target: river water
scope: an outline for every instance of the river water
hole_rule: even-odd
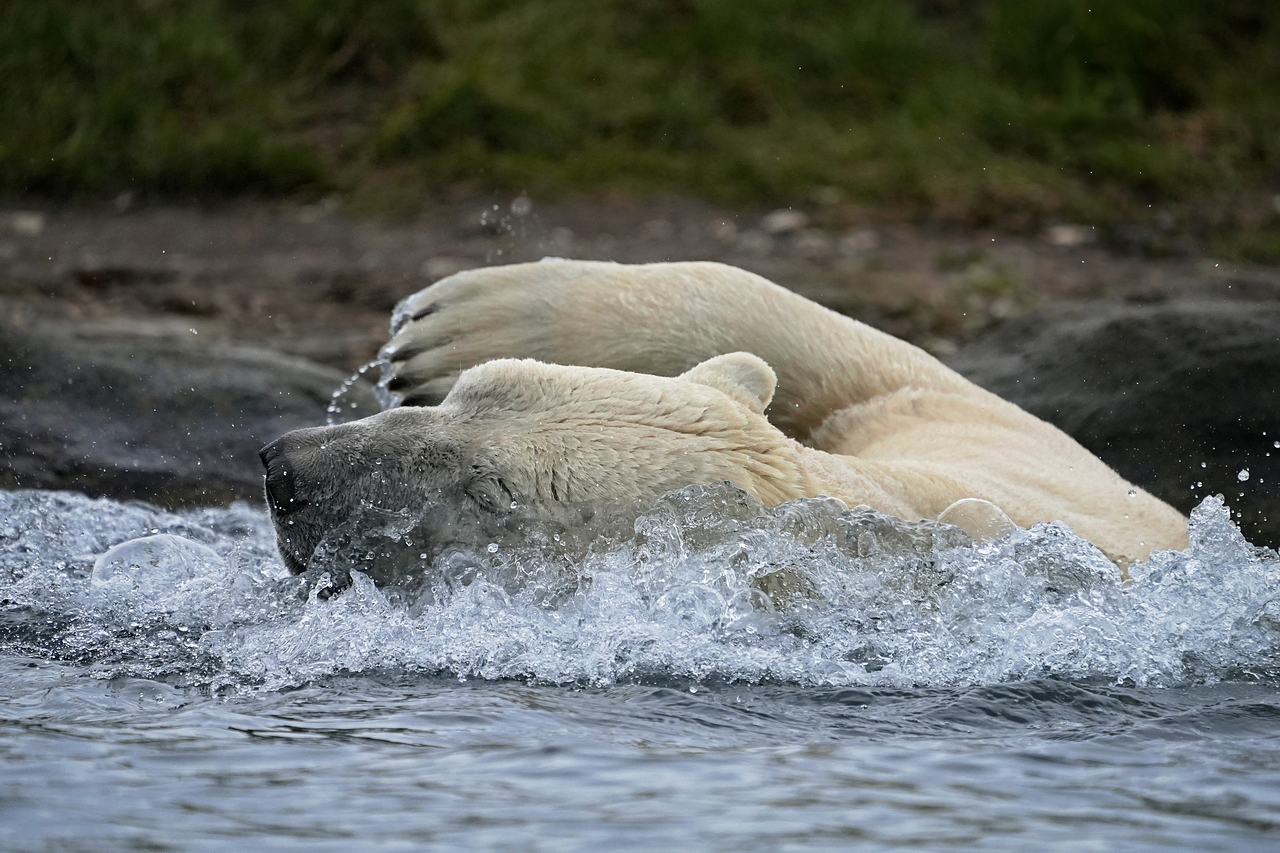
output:
[[[275,555],[270,522],[261,508],[243,505],[178,513],[62,492],[0,492],[0,849],[18,851],[177,850],[983,850],[1280,850],[1280,560],[1239,537],[1222,502],[1209,498],[1193,515],[1187,552],[1158,552],[1125,582],[1100,554],[1059,525],[1042,526],[979,544],[938,525],[911,525],[819,500],[754,510],[715,490],[686,489],[651,504],[624,535],[598,544],[569,567],[538,553],[484,548],[465,556],[466,577],[442,569],[417,591],[378,587],[357,571],[352,589],[329,601],[305,600]]]

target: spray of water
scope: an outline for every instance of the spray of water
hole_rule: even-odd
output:
[[[381,369],[384,375],[387,371],[387,363],[380,358],[361,365],[355,372],[345,379],[339,387],[332,392],[330,401],[326,410],[326,424],[330,426],[340,422],[343,414],[342,403],[353,387],[364,378],[365,374],[376,367]],[[390,408],[399,403],[386,388],[384,380],[372,385],[374,394],[382,409]],[[348,405],[351,410],[358,407],[354,402]]]
[[[178,513],[64,493],[0,492],[0,643],[4,653],[73,662],[102,677],[133,675],[220,690],[280,689],[345,671],[409,670],[476,678],[600,684],[667,678],[782,682],[806,685],[936,685],[988,684],[1042,676],[1093,677],[1152,687],[1280,675],[1280,559],[1242,539],[1221,499],[1209,498],[1192,514],[1188,550],[1158,553],[1131,568],[1128,583],[1098,550],[1056,523],[978,543],[948,524],[907,522],[822,499],[797,501],[766,510],[733,490],[695,487],[666,494],[599,539],[576,542],[555,533],[526,545],[451,551],[420,570],[432,583],[381,588],[356,569],[351,590],[329,601],[304,600],[275,555],[273,533],[265,513],[246,505]]]

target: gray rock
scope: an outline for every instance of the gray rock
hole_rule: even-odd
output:
[[[341,372],[267,349],[222,344],[206,345],[183,324],[137,322],[120,324],[41,324],[23,328],[0,323],[0,488],[72,489],[118,499],[141,499],[166,507],[222,503],[238,498],[260,499],[262,474],[257,452],[261,446],[289,429],[324,423],[331,395],[346,378]],[[343,400],[345,417],[363,416],[379,409],[368,386],[358,384]]]
[[[1186,512],[1208,494],[1223,493],[1245,535],[1257,545],[1280,545],[1280,416],[1280,305],[1274,302],[1178,301],[1159,304],[1097,303],[1053,306],[1005,323],[948,359],[949,364],[972,380],[1058,426],[1128,478]]]

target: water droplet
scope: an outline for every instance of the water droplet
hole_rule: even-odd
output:
[[[1206,468],[1207,467],[1207,463],[1202,461],[1200,464],[1201,469],[1202,468]]]
[[[363,365],[343,382],[340,386],[331,393],[331,400],[327,410],[326,424],[332,426],[337,422],[337,415],[340,414],[342,398],[346,396],[360,379],[372,368],[383,364],[382,360],[374,360]],[[391,407],[389,400],[383,400],[381,395],[375,389],[375,395],[379,397],[379,401],[384,409]],[[354,409],[358,408],[358,403],[354,401],[350,403],[350,408]]]
[[[498,543],[489,543],[486,549],[488,553],[492,554],[497,552],[499,549]]]
[[[1237,475],[1237,480],[1240,482],[1244,482],[1248,480],[1250,476],[1250,471],[1246,468],[1239,471]]]
[[[1127,496],[1131,498],[1136,497],[1137,491],[1136,493],[1136,489],[1132,488],[1128,490]]]

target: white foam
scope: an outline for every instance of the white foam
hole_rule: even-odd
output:
[[[102,632],[125,636],[119,669],[138,673],[129,645],[150,667],[181,666],[194,653],[206,664],[190,677],[212,688],[275,689],[346,671],[395,670],[450,673],[461,678],[518,678],[550,683],[608,683],[639,678],[774,680],[807,685],[937,685],[987,684],[1039,676],[1094,677],[1155,687],[1280,674],[1280,560],[1241,538],[1220,499],[1207,499],[1192,516],[1188,550],[1158,553],[1130,569],[1130,583],[1094,548],[1061,525],[1040,525],[977,544],[952,527],[906,523],[825,500],[797,501],[767,511],[722,490],[694,488],[656,500],[622,536],[596,542],[574,563],[548,557],[547,544],[450,555],[469,568],[465,580],[422,598],[400,589],[380,589],[357,571],[352,589],[330,601],[303,601],[273,552],[271,526],[264,512],[245,506],[177,514],[61,493],[0,493],[0,602],[77,621],[78,630],[58,636],[68,648],[90,650]]]

